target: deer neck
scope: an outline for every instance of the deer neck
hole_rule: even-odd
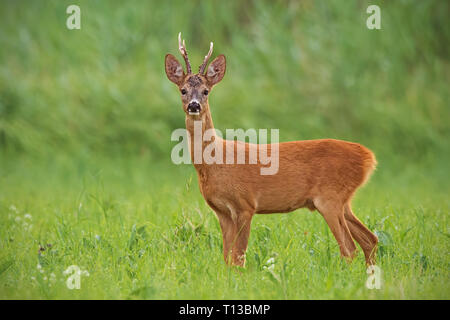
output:
[[[207,145],[211,143],[216,143],[219,141],[215,131],[211,115],[209,108],[209,105],[207,105],[205,110],[200,117],[194,117],[187,115],[185,121],[187,130],[190,136],[189,143],[189,148],[192,162],[197,171],[202,170],[208,166],[204,164],[203,157],[201,163],[197,163],[194,153],[197,153],[197,159],[199,159],[198,154],[203,155],[203,152]],[[204,142],[205,132],[208,140]]]

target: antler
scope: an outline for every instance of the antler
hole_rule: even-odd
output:
[[[187,52],[184,39],[181,42],[181,32],[179,32],[178,38],[179,46],[179,50],[185,61],[187,72],[187,74],[191,74],[192,73],[190,63],[189,61]]]
[[[199,74],[203,74],[205,70],[206,65],[212,54],[213,50],[213,42],[210,43],[210,48],[208,54],[206,55],[202,64],[199,68]]]

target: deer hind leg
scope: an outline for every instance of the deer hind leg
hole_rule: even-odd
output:
[[[340,248],[340,252],[343,257],[351,259],[355,256],[356,247],[354,243],[348,226],[344,217],[344,212],[342,204],[329,200],[325,201],[318,199],[313,201],[315,206],[324,218],[332,232]]]
[[[354,214],[351,209],[350,203],[347,203],[344,207],[344,216],[351,233],[351,234],[361,247],[363,251],[365,256],[366,262],[369,265],[375,264],[375,258],[378,240],[377,236],[370,231]]]

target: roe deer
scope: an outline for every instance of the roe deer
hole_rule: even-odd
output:
[[[251,221],[254,214],[290,212],[305,207],[311,210],[318,210],[327,223],[339,245],[341,256],[352,259],[356,249],[353,239],[357,241],[363,250],[367,264],[374,264],[378,238],[353,214],[350,203],[355,191],[366,182],[376,165],[375,156],[370,150],[360,144],[331,139],[297,141],[265,145],[270,153],[276,147],[279,157],[279,168],[277,173],[272,175],[260,175],[260,168],[264,166],[259,160],[256,164],[218,164],[193,163],[198,174],[200,190],[207,203],[216,214],[219,220],[223,238],[223,251],[225,263],[244,267]],[[183,109],[185,113],[185,124],[190,137],[194,137],[194,121],[201,121],[202,133],[214,128],[208,101],[208,94],[217,83],[223,79],[226,67],[225,55],[220,55],[205,69],[213,50],[213,42],[197,74],[192,74],[184,40],[181,42],[181,32],[178,36],[180,52],[185,61],[187,72],[185,73],[182,66],[172,54],[165,55],[165,71],[169,80],[176,84],[180,90]],[[262,146],[238,141],[225,140],[216,135],[210,140],[224,151],[227,144],[233,144],[233,148],[243,147],[247,157],[250,149]],[[194,139],[191,138],[189,143],[191,158],[193,160]],[[206,145],[201,141],[201,148]]]

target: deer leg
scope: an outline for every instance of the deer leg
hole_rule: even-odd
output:
[[[354,243],[350,232],[344,217],[344,213],[343,206],[336,203],[328,202],[324,202],[319,200],[315,200],[314,204],[318,210],[324,218],[332,232],[340,248],[340,252],[343,257],[351,259],[355,256],[356,247]]]
[[[375,264],[375,258],[378,240],[377,236],[370,231],[354,214],[349,203],[344,206],[344,216],[351,233],[351,234],[361,247],[363,251],[365,256],[366,262],[369,265]]]
[[[236,226],[234,222],[231,217],[227,214],[217,213],[219,220],[222,233],[223,243],[223,251],[224,259],[226,264],[232,264],[232,250],[233,242],[236,237]]]
[[[233,242],[232,256],[233,264],[239,266],[245,266],[245,253],[247,249],[248,241],[250,233],[251,221],[254,213],[245,212],[241,212],[236,218],[236,236]]]

